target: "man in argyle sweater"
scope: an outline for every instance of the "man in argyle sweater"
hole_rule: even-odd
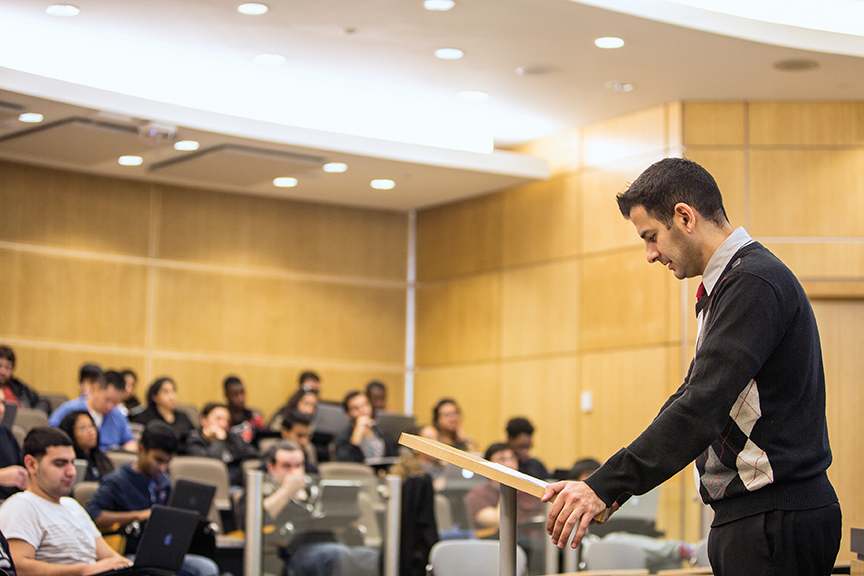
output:
[[[544,501],[558,494],[547,519],[547,530],[555,544],[563,548],[575,527],[572,545],[578,545],[593,517],[608,508],[613,511],[630,495],[644,494],[696,460],[701,498],[715,510],[708,546],[712,568],[717,576],[760,575],[830,575],[842,538],[840,506],[826,473],[831,461],[825,414],[825,386],[818,330],[807,296],[789,269],[742,228],[732,231],[715,181],[700,165],[685,159],[668,158],[649,167],[617,200],[622,214],[631,221],[645,244],[648,263],[659,262],[681,279],[702,276],[697,305],[697,349],[684,383],[667,401],[656,418],[639,437],[612,457],[584,482],[559,482],[547,488]]]

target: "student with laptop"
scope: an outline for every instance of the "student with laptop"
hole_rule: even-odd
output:
[[[77,501],[69,497],[75,477],[74,452],[71,439],[61,430],[47,426],[33,428],[25,438],[23,447],[24,461],[30,480],[27,490],[11,496],[0,507],[0,530],[8,539],[10,554],[19,576],[85,576],[130,565],[130,560],[118,554],[107,545],[91,519]]]
[[[134,528],[134,523],[142,524],[150,518],[153,505],[166,505],[171,494],[172,487],[167,472],[168,466],[177,449],[177,439],[170,426],[162,422],[154,421],[147,425],[139,442],[138,457],[135,462],[122,466],[102,479],[99,489],[87,503],[86,509],[98,528],[104,531],[111,529],[117,525],[128,527],[126,554],[133,553],[137,547],[139,534]],[[178,574],[189,576],[212,576],[218,574],[218,567],[210,558],[188,553]]]

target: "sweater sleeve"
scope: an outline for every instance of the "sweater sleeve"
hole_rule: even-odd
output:
[[[783,316],[781,302],[772,285],[757,276],[744,272],[724,277],[716,286],[703,327],[704,335],[685,382],[645,431],[628,446],[615,454],[585,482],[608,505],[624,494],[643,494],[665,481],[693,461],[720,435],[728,419],[730,411],[740,393],[756,375],[782,337],[787,323]]]

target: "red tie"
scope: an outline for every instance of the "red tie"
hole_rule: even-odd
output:
[[[697,302],[701,300],[706,294],[706,290],[703,283],[700,282],[696,294]]]

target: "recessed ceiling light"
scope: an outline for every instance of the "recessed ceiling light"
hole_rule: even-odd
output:
[[[174,149],[180,151],[191,151],[198,150],[199,146],[199,142],[192,140],[183,140],[175,143],[174,145]]]
[[[80,12],[79,8],[73,5],[63,4],[57,4],[46,7],[46,13],[56,17],[72,17],[77,16]]]
[[[289,177],[278,177],[273,180],[273,183],[275,186],[284,188],[293,187],[297,186],[298,182],[297,178]]]
[[[614,81],[607,81],[604,85],[605,89],[615,92],[632,92],[634,89],[633,85],[629,83],[618,82]]]
[[[451,9],[455,6],[455,0],[424,0],[424,9],[431,11],[447,11]]]
[[[802,71],[811,70],[819,67],[820,65],[818,61],[810,59],[788,59],[775,62],[773,66],[775,69],[783,71]]]
[[[602,37],[596,39],[594,43],[597,47],[607,49],[613,49],[622,47],[624,43],[623,39],[615,37]]]
[[[143,162],[143,158],[139,156],[131,155],[121,156],[118,160],[118,164],[125,166],[140,166]]]
[[[253,61],[256,65],[268,67],[277,67],[285,64],[287,61],[286,57],[279,54],[268,54],[260,54],[254,57]]]
[[[487,101],[490,97],[488,93],[480,91],[462,91],[457,94],[457,98],[462,101],[479,103]]]
[[[387,179],[377,179],[371,181],[370,186],[375,189],[382,190],[389,190],[395,188],[395,182],[391,180]]]
[[[332,162],[324,165],[323,170],[328,173],[342,173],[347,171],[347,165],[343,163],[336,162]]]
[[[237,11],[242,14],[247,15],[261,15],[266,13],[270,9],[266,5],[259,3],[245,3],[237,6]]]
[[[462,58],[464,56],[464,52],[462,50],[455,48],[443,48],[435,51],[435,56],[440,59],[449,60],[453,60]]]
[[[25,123],[38,123],[42,122],[44,118],[42,114],[36,113],[23,113],[19,115],[18,120]]]
[[[517,75],[522,76],[538,75],[542,75],[547,74],[555,70],[552,66],[536,64],[537,65],[526,65],[517,67],[515,71]]]

